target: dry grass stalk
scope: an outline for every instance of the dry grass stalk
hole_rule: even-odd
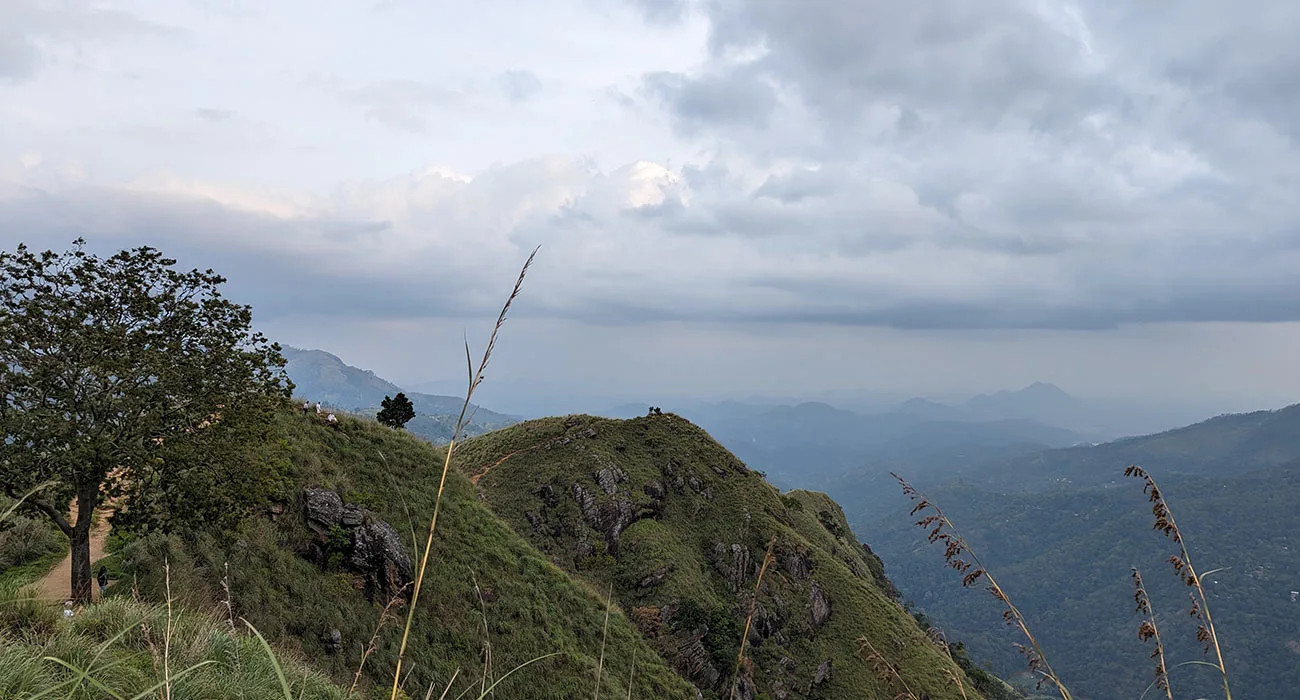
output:
[[[892,700],[919,700],[893,665],[875,648],[865,636],[861,636],[856,641],[859,648],[858,653],[863,656],[871,665],[876,678],[886,685],[890,692],[896,692]]]
[[[1197,628],[1197,641],[1203,644],[1206,654],[1213,647],[1218,664],[1214,664],[1219,671],[1226,700],[1232,699],[1221,648],[1213,625],[1206,595],[1202,585],[1202,577],[1194,569],[1184,538],[1162,493],[1151,475],[1139,466],[1131,465],[1125,469],[1124,474],[1142,480],[1155,520],[1153,528],[1170,538],[1179,548],[1179,554],[1170,556],[1169,561],[1176,573],[1185,584],[1196,592],[1188,594],[1192,601],[1190,615],[1199,621]]]
[[[928,539],[930,543],[942,542],[945,546],[945,559],[948,565],[963,575],[962,582],[963,587],[970,587],[983,577],[988,583],[987,590],[1006,607],[1002,616],[1006,622],[1019,628],[1031,645],[1014,644],[1016,648],[1026,657],[1029,669],[1039,677],[1037,685],[1040,689],[1045,682],[1051,682],[1064,700],[1073,700],[1073,696],[1049,664],[1037,640],[1030,631],[1023,615],[959,533],[955,526],[942,510],[895,473],[890,474],[901,484],[904,494],[916,502],[909,514],[914,515],[928,511],[915,525],[929,530]],[[969,556],[969,561],[962,557]]]
[[[225,597],[223,602],[223,606],[226,610],[227,614],[227,620],[231,630],[235,629],[233,614],[233,608],[231,590],[229,576],[229,567],[228,562],[223,562],[223,568],[224,572],[221,584]]]
[[[633,680],[634,680],[637,649],[634,646],[631,664],[631,669],[629,673],[628,690],[626,698],[627,700],[631,700],[633,692]]]
[[[603,664],[607,638],[609,617],[612,604],[612,582],[608,589],[602,636],[602,641],[596,677],[595,687],[594,700],[599,700],[601,679],[603,674]]]
[[[411,584],[408,582],[401,587],[384,607],[371,637],[363,652],[359,665],[354,675],[354,679],[348,691],[348,696],[352,696],[355,692],[368,658],[376,651],[378,638],[383,626],[387,620],[391,618],[390,613],[391,609],[400,602],[405,591]]]
[[[753,618],[757,609],[759,592],[765,572],[770,564],[774,561],[773,552],[777,536],[773,536],[770,541],[760,568],[754,589],[749,612],[747,616],[742,636],[736,665],[730,690],[729,699],[734,699],[742,665],[745,658],[744,653]]]
[[[1139,570],[1135,566],[1132,571],[1135,588],[1135,600],[1137,611],[1144,615],[1144,619],[1139,627],[1138,634],[1139,639],[1144,642],[1154,639],[1155,646],[1150,658],[1157,660],[1154,672],[1155,678],[1154,685],[1166,693],[1168,700],[1173,700],[1164,653],[1164,648],[1160,637],[1153,610]]]
[[[944,671],[950,682],[958,688],[963,700],[967,698],[962,677],[964,673],[960,671],[960,667],[952,653],[951,648],[943,632],[938,628],[931,626],[926,631],[927,636],[948,655],[953,664],[958,669],[946,668]]]
[[[173,629],[173,599],[170,586],[170,570],[169,559],[165,558],[164,562],[167,616],[167,623],[164,641],[163,663],[164,679],[164,700],[170,700],[171,696],[170,651],[170,645]]]
[[[503,306],[489,339],[477,371],[473,369],[468,342],[465,343],[466,359],[469,372],[469,385],[451,438],[447,446],[445,457],[432,515],[415,580],[411,601],[400,644],[389,700],[396,700],[401,678],[401,672],[411,628],[423,582],[436,529],[441,500],[456,441],[465,426],[465,419],[474,391],[482,381],[484,372],[489,361],[499,332],[504,324],[510,307],[519,294],[528,270],[541,246],[532,251],[519,273],[511,294]]]

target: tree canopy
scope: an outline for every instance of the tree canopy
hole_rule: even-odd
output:
[[[393,428],[401,428],[408,422],[416,416],[412,402],[401,392],[391,399],[386,395],[381,403],[381,409],[376,415],[378,422]]]
[[[0,487],[12,496],[47,480],[54,484],[28,503],[54,520],[72,541],[74,596],[89,597],[88,536],[92,512],[103,497],[118,497],[122,520],[143,528],[186,516],[198,518],[245,502],[249,486],[266,480],[233,478],[242,465],[238,457],[274,402],[291,392],[279,346],[252,329],[252,308],[225,299],[217,288],[227,280],[211,270],[178,271],[176,262],[150,247],[139,247],[102,258],[87,252],[80,238],[68,252],[34,252],[21,243],[14,252],[0,252],[0,472]],[[75,525],[64,514],[73,496],[78,500]],[[167,508],[149,500],[171,501]]]

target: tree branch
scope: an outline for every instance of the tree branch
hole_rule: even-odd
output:
[[[60,529],[66,536],[71,537],[73,533],[73,526],[69,524],[65,517],[53,506],[46,501],[33,495],[27,498],[26,502],[46,514]],[[5,490],[7,495],[11,498],[17,499],[21,497],[12,487],[6,485]]]

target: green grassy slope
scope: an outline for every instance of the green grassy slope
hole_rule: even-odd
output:
[[[55,609],[42,605],[15,605],[11,596],[0,595],[0,698],[48,697],[82,700],[115,697],[133,697],[171,679],[170,696],[174,700],[281,700],[285,697],[271,660],[255,636],[234,630],[229,622],[210,615],[176,610],[169,621],[166,606],[142,603],[120,595],[82,609],[66,620]],[[346,698],[345,690],[299,659],[281,654],[278,659],[294,697],[328,700]],[[89,674],[89,679],[78,680],[78,673],[45,657],[54,657]],[[162,697],[162,690],[158,687],[148,697]],[[162,669],[165,649],[167,673]]]
[[[466,441],[457,451],[457,469],[480,478],[478,485],[492,509],[552,559],[599,589],[613,588],[615,597],[662,655],[710,696],[727,697],[750,599],[769,539],[775,537],[774,562],[766,571],[750,637],[752,665],[747,664],[739,698],[893,698],[899,690],[878,681],[869,663],[859,656],[857,638],[864,637],[901,672],[911,691],[937,699],[962,697],[948,672],[960,672],[879,583],[879,563],[852,535],[838,506],[822,493],[796,492],[784,496],[693,424],[673,414],[621,421],[579,416],[530,421]],[[967,697],[978,697],[966,682]]]
[[[435,698],[454,673],[458,677],[449,698],[479,683],[490,644],[490,676],[497,679],[516,665],[545,654],[560,652],[505,679],[494,698],[564,698],[588,696],[594,692],[606,607],[601,595],[556,567],[481,504],[467,478],[453,472],[449,477],[434,545],[404,668],[412,671],[403,688],[419,698],[433,685]],[[152,597],[161,593],[164,556],[171,560],[173,589],[188,608],[213,609],[224,599],[220,584],[228,561],[234,614],[245,616],[271,639],[298,652],[346,686],[380,617],[385,600],[368,600],[361,581],[337,563],[345,547],[326,544],[326,566],[312,563],[302,556],[312,541],[298,501],[272,508],[283,512],[249,518],[238,533],[223,539],[207,536],[168,541],[153,537],[132,542],[122,553],[124,567]],[[305,487],[334,488],[346,501],[366,507],[394,526],[409,549],[414,528],[422,545],[442,466],[442,451],[404,433],[369,422],[345,419],[337,432],[287,409],[279,418],[280,443],[266,446],[262,458],[282,461],[291,486],[285,492],[295,496]],[[666,667],[616,605],[609,620],[601,689],[605,697],[626,697],[631,676],[634,698],[693,698],[688,685]],[[364,677],[379,685],[391,678],[400,637],[401,620],[384,625]],[[338,629],[343,651],[330,653],[326,636]]]

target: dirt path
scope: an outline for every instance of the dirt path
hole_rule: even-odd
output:
[[[520,448],[510,452],[492,464],[483,466],[476,470],[470,477],[471,482],[475,485],[494,468],[515,456],[521,453],[547,446],[549,444],[558,442],[564,435],[557,438],[552,438],[526,447]]]
[[[36,587],[37,597],[50,603],[60,605],[71,598],[71,553],[62,559],[56,566],[37,582]],[[110,529],[108,522],[110,510],[102,509],[97,512],[98,517],[92,528],[90,536],[90,556],[92,564],[92,573],[95,569],[94,565],[104,556],[104,548]],[[92,600],[98,600],[99,596],[98,586],[92,582]],[[76,503],[74,499],[71,509],[70,523],[75,524]]]

